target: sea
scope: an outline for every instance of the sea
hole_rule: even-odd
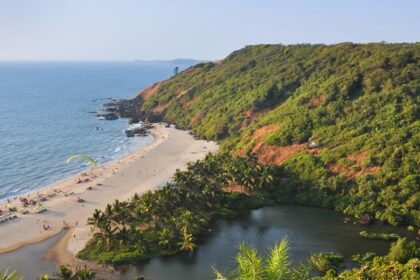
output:
[[[182,70],[190,66],[192,62],[182,62],[178,64],[172,61],[144,62],[140,61],[122,62],[4,62],[0,63],[0,200],[1,201],[38,190],[55,182],[89,169],[89,165],[81,160],[75,160],[67,165],[65,161],[69,156],[80,153],[90,156],[100,165],[119,158],[145,146],[153,141],[152,136],[128,138],[124,132],[128,125],[128,119],[104,120],[96,117],[93,113],[105,103],[115,99],[122,99],[134,97],[143,89],[158,81],[168,78],[173,75],[175,67]]]

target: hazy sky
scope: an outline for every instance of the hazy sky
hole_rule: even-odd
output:
[[[96,60],[168,59],[184,57],[203,59],[215,59],[222,58],[234,50],[250,44],[267,43],[332,43],[345,41],[364,42],[380,41],[395,42],[411,42],[420,41],[420,1],[412,0],[293,0],[288,1],[276,0],[147,0],[0,0],[0,59]]]

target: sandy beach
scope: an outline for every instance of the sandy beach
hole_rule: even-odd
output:
[[[23,214],[15,211],[17,218],[0,224],[0,253],[6,252],[18,249],[25,244],[36,243],[61,232],[65,223],[70,227],[71,239],[67,233],[66,242],[69,250],[73,255],[85,246],[86,241],[90,239],[90,228],[86,224],[87,219],[96,208],[103,209],[108,203],[112,203],[115,199],[124,200],[129,198],[136,193],[140,193],[154,188],[168,181],[176,169],[181,169],[189,162],[203,158],[207,153],[217,151],[216,143],[195,139],[185,131],[178,130],[174,128],[167,128],[162,125],[156,125],[151,131],[155,139],[150,145],[123,158],[110,163],[96,169],[90,174],[86,174],[66,179],[30,195],[29,198],[42,195],[48,199],[41,204],[46,211],[39,213],[33,213]],[[12,205],[20,206],[19,201],[12,201]],[[2,205],[0,209],[5,210],[6,205]]]

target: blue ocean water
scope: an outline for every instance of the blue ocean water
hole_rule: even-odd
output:
[[[174,67],[178,66],[182,69],[188,65],[175,65],[169,62],[4,62],[0,62],[0,200],[35,190],[59,180],[87,169],[86,163],[75,161],[70,164],[65,163],[66,158],[73,154],[82,153],[90,156],[101,164],[122,156],[135,148],[143,146],[152,141],[151,137],[139,138],[127,138],[123,132],[127,125],[127,120],[121,119],[113,121],[100,120],[88,112],[94,111],[107,101],[106,98],[129,98],[134,96],[142,89],[157,81],[167,78],[173,74]]]

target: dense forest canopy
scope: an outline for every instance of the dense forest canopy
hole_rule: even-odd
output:
[[[139,117],[154,121],[164,120],[177,124],[180,128],[192,129],[199,137],[220,141],[223,150],[242,156],[249,151],[257,154],[262,163],[275,165],[274,191],[278,200],[334,208],[344,213],[359,217],[366,213],[371,217],[395,225],[420,225],[419,200],[420,172],[420,43],[410,44],[363,44],[343,43],[335,45],[261,45],[249,46],[234,52],[221,61],[198,64],[165,81],[159,83],[141,93],[135,100]]]

